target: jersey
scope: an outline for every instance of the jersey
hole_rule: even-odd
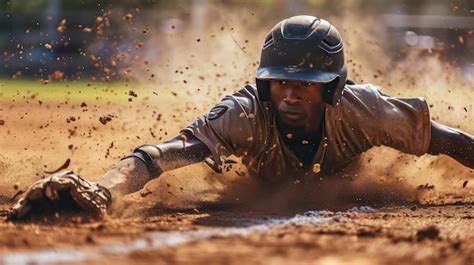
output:
[[[240,157],[251,175],[271,182],[275,182],[307,176],[331,174],[342,169],[355,160],[364,152],[375,146],[389,146],[402,152],[420,156],[427,152],[430,141],[431,126],[428,106],[424,98],[409,98],[391,97],[381,92],[379,88],[370,84],[360,84],[352,85],[346,84],[339,104],[335,106],[326,105],[324,113],[323,135],[311,163],[305,165],[286,145],[276,125],[276,111],[270,102],[263,102],[258,99],[258,94],[255,86],[249,85],[232,95],[226,96],[208,113],[200,117],[182,131],[190,132],[206,145],[211,152],[214,162],[221,165],[226,157],[232,155]]]

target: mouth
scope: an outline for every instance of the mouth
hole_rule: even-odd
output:
[[[300,120],[302,117],[303,119],[304,113],[300,112],[286,111],[288,112],[282,112],[282,114],[286,119],[291,120]]]

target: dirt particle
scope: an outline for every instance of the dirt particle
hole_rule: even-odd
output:
[[[44,173],[49,174],[53,174],[60,171],[60,170],[68,168],[70,164],[71,160],[69,157],[60,167],[55,170],[51,171],[44,171]],[[43,166],[46,168],[46,165]]]
[[[112,114],[109,114],[99,117],[100,124],[101,122],[104,126],[105,125],[109,122],[111,121],[114,116]]]
[[[130,13],[129,13],[122,17],[123,20],[130,21],[133,19],[133,15]]]
[[[180,140],[185,142],[185,141],[189,140],[188,139],[186,134],[180,134],[179,139],[180,137]]]
[[[0,120],[0,126],[5,125],[5,121],[4,120]]]
[[[465,180],[462,185],[463,189],[464,188],[467,186],[468,182],[468,180]]]
[[[64,75],[64,72],[60,71],[61,70],[56,70],[53,74],[55,80],[59,80],[63,79]]]
[[[66,119],[67,124],[68,123],[70,123],[76,121],[76,118],[73,116],[69,117]]]
[[[72,223],[77,224],[79,224],[83,222],[83,218],[80,216],[75,216],[71,218]]]
[[[454,243],[453,243],[451,247],[455,250],[459,250],[461,247],[461,242],[456,242]]]
[[[63,33],[65,32],[67,28],[66,27],[66,19],[62,19],[60,23],[57,28],[57,30],[59,33]]]
[[[138,94],[132,90],[131,89],[128,93],[129,96],[136,97],[138,96]]]
[[[313,166],[312,171],[316,174],[318,174],[321,170],[321,165],[319,163],[315,163]]]
[[[429,190],[434,189],[434,185],[429,185],[431,184],[427,183],[423,185],[419,185],[417,188],[419,190]]]
[[[426,228],[418,230],[416,235],[417,239],[417,241],[421,241],[427,239],[433,240],[439,237],[439,233],[440,233],[439,229],[435,226],[434,227],[433,225]]]
[[[85,240],[86,243],[91,244],[95,243],[95,241],[92,235],[88,234],[90,235],[86,235]]]
[[[357,232],[357,236],[360,237],[374,237],[376,236],[376,232],[375,231],[371,231],[363,229],[359,229]]]
[[[90,231],[91,230],[96,231],[104,231],[106,229],[106,225],[102,223],[100,224],[96,225],[98,226],[91,227]]]

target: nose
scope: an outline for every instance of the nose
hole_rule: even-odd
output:
[[[286,104],[293,105],[301,103],[302,99],[300,95],[299,94],[299,90],[296,88],[292,86],[286,89],[286,94],[284,99],[283,100]]]

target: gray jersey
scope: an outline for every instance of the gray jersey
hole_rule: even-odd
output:
[[[183,130],[191,132],[209,148],[216,163],[221,164],[224,158],[231,155],[242,157],[242,161],[247,167],[251,175],[274,182],[294,177],[331,173],[343,168],[353,161],[362,153],[375,146],[388,146],[406,153],[417,155],[425,154],[429,148],[431,127],[428,106],[423,98],[405,98],[391,97],[384,94],[374,85],[365,84],[363,85],[346,85],[341,101],[336,107],[326,106],[325,111],[323,135],[312,164],[308,167],[292,152],[284,142],[276,126],[275,110],[270,103],[259,101],[255,87],[249,85],[235,94],[227,96],[208,113],[200,118]]]

